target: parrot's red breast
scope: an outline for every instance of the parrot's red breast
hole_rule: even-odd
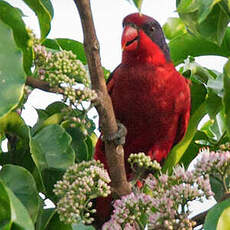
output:
[[[136,13],[126,16],[123,22],[124,29],[121,42],[123,51],[121,64],[116,68],[107,84],[108,90],[111,97],[116,119],[120,121],[127,129],[126,142],[124,146],[125,162],[127,163],[127,159],[131,153],[145,152],[148,155],[159,162],[166,158],[172,147],[181,140],[185,133],[188,125],[190,114],[190,92],[188,80],[187,80],[177,72],[170,59],[169,50],[167,45],[161,28],[158,22],[152,18],[142,14]],[[104,163],[105,167],[107,168],[104,149],[104,144],[100,138],[97,143],[94,157]],[[126,164],[127,177],[130,173],[130,167]]]

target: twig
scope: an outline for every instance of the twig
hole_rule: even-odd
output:
[[[98,98],[98,102],[96,106],[99,115],[100,123],[100,127],[102,131],[104,136],[111,136],[117,132],[118,128],[115,117],[111,101],[107,91],[106,84],[104,79],[104,75],[101,64],[99,50],[99,43],[97,39],[89,0],[74,0],[79,12],[81,20],[84,36],[84,46],[87,59],[92,84],[92,88],[97,92]],[[131,190],[130,186],[126,178],[123,147],[120,145],[116,146],[116,144],[112,141],[105,141],[105,145],[106,157],[108,163],[110,178],[111,176],[111,184],[113,191],[119,195],[119,196],[129,194]]]

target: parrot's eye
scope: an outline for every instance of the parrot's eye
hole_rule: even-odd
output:
[[[151,27],[150,29],[152,33],[153,32],[155,31],[155,27]]]

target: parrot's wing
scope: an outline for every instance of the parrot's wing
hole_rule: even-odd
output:
[[[110,75],[106,83],[107,85],[108,92],[111,96],[112,89],[114,84],[114,77],[115,73],[120,66],[119,64]]]
[[[178,143],[184,136],[187,129],[190,117],[190,104],[188,101],[187,106],[184,111],[180,116],[178,122],[178,126],[176,136],[174,143],[174,145]]]

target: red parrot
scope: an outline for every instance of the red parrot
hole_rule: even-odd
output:
[[[120,121],[127,129],[126,141],[124,147],[127,177],[129,178],[131,171],[127,163],[127,159],[131,153],[143,152],[151,157],[152,160],[156,160],[161,163],[167,156],[172,147],[182,139],[186,131],[188,125],[190,114],[190,94],[189,81],[178,73],[170,59],[169,49],[165,40],[163,32],[159,23],[154,19],[143,14],[135,13],[124,17],[123,24],[124,28],[121,41],[123,51],[121,64],[115,69],[108,81],[107,85],[108,91],[111,97],[116,119]],[[106,161],[103,141],[99,138],[96,146],[94,158],[101,161],[108,170]],[[100,207],[105,211],[104,205]]]

